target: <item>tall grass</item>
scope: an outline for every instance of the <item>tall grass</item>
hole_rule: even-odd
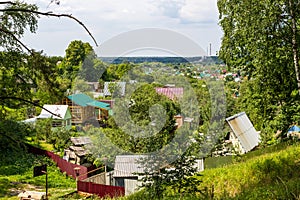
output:
[[[252,153],[248,155],[242,156],[239,160],[232,164],[218,168],[205,170],[202,177],[203,183],[201,187],[213,187],[215,199],[294,199],[300,197],[300,185],[299,181],[300,175],[300,144],[289,145],[283,144],[282,145],[273,147]]]

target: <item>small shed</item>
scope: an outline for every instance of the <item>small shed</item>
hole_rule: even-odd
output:
[[[289,128],[287,133],[287,137],[291,137],[300,138],[300,127],[296,125],[294,125]]]
[[[140,159],[145,158],[145,155],[119,155],[117,156],[116,156],[114,169],[113,176],[115,184],[113,185],[118,186],[125,187],[125,195],[131,194],[132,193],[136,191],[140,185],[140,182],[137,181],[141,178],[138,174],[135,173],[142,173],[144,172],[144,168],[142,166],[140,162]]]
[[[253,125],[248,117],[245,112],[242,112],[228,118],[226,118],[226,120],[233,132],[230,136],[234,146],[238,148],[236,149],[242,154],[246,153],[250,151],[258,145],[260,141],[260,136],[258,131],[256,131]]]
[[[89,137],[71,137],[70,139],[72,143],[72,145],[68,147],[68,148],[64,150],[64,154],[63,159],[74,164],[76,164],[80,165],[86,162],[86,157],[89,153],[89,152],[86,148],[87,146],[92,144],[92,142]]]
[[[52,120],[52,128],[63,127],[68,130],[72,129],[71,128],[72,121],[72,117],[71,112],[68,106],[69,105],[44,105],[42,110],[39,116],[35,117],[38,119],[47,119],[51,118]]]

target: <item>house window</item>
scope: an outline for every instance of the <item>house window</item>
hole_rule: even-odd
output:
[[[62,127],[63,123],[62,125],[62,121],[53,121],[52,123],[52,127]]]

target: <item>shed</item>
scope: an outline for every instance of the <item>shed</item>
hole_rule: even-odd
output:
[[[86,157],[89,153],[89,152],[86,148],[87,146],[92,144],[92,142],[90,138],[88,137],[71,137],[70,139],[72,143],[72,145],[68,147],[68,148],[64,150],[64,154],[63,159],[68,161],[69,162],[80,165],[86,162]]]
[[[71,123],[72,117],[71,112],[68,106],[69,105],[44,105],[42,110],[39,116],[35,117],[38,119],[47,119],[51,118],[52,120],[52,128],[60,127],[64,127],[68,130],[72,129],[71,128]]]
[[[288,129],[287,136],[287,137],[291,137],[300,138],[300,127],[296,126],[298,125],[294,125],[292,126]]]
[[[120,155],[116,156],[114,169],[113,176],[115,183],[114,185],[117,186],[125,187],[125,195],[131,194],[132,193],[137,190],[137,189],[140,184],[141,183],[137,181],[141,178],[135,173],[143,173],[144,169],[139,161],[140,159],[145,158],[145,155]]]
[[[233,142],[237,143],[232,145],[237,146],[237,147],[241,154],[242,154],[246,153],[250,151],[258,145],[260,141],[260,137],[259,132],[257,132],[245,112],[241,112],[233,116],[226,118],[226,120],[233,132],[232,139]]]

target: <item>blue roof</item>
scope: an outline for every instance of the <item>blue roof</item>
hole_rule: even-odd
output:
[[[110,109],[110,105],[106,103],[97,101],[93,99],[87,95],[81,93],[79,94],[75,94],[68,96],[68,100],[69,99],[76,104],[83,107],[89,106],[98,107],[96,108]]]
[[[288,129],[288,132],[300,132],[300,127],[299,127],[295,125],[291,127]]]

